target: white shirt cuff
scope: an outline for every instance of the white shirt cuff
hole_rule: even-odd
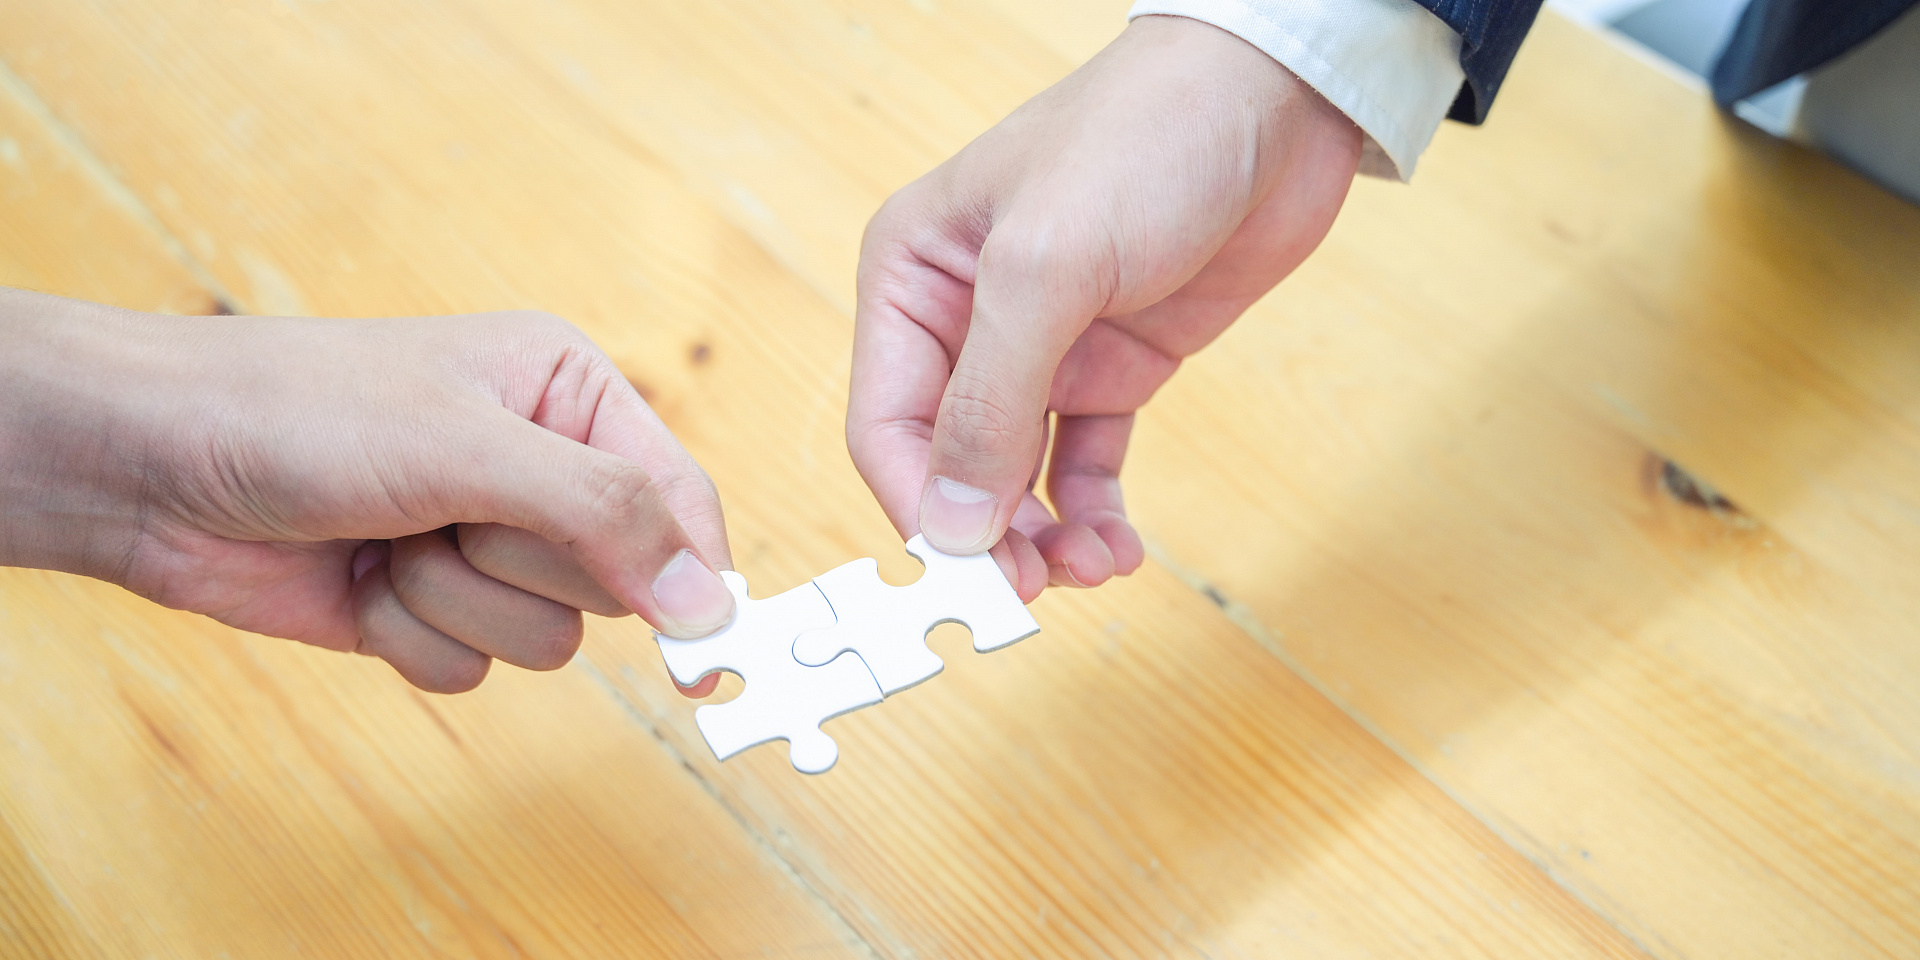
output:
[[[1360,173],[1406,181],[1449,109],[1463,81],[1459,35],[1414,0],[1137,0],[1127,16],[1174,15],[1202,21],[1229,31],[1269,54],[1347,115],[1366,134]]]

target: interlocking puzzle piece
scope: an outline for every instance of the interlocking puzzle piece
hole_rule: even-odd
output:
[[[895,587],[880,580],[874,558],[856,559],[813,580],[831,605],[836,622],[800,634],[793,646],[793,657],[802,664],[827,664],[848,651],[858,654],[883,692],[889,696],[930,678],[942,670],[945,663],[927,647],[925,636],[940,623],[959,622],[970,629],[975,650],[985,652],[1001,648],[1039,632],[1039,626],[991,557],[985,554],[960,558],[936,551],[917,534],[905,548],[927,568],[921,578],[909,586]]]
[[[745,682],[744,691],[732,701],[698,707],[695,722],[717,758],[723,760],[745,749],[775,739],[788,740],[791,765],[801,772],[815,774],[831,769],[838,757],[837,743],[819,729],[827,719],[882,701],[883,695],[867,667],[855,656],[822,659],[821,665],[802,665],[793,656],[793,641],[800,632],[834,625],[834,611],[818,588],[810,582],[768,599],[750,599],[745,578],[733,571],[720,572],[738,607],[734,621],[725,629],[708,637],[689,641],[655,635],[670,672],[683,685],[690,685],[706,675],[722,668],[739,674]]]

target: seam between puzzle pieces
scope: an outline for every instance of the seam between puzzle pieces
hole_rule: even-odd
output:
[[[837,716],[842,716],[870,706],[877,706],[896,695],[917,688],[945,672],[945,657],[940,658],[942,662],[942,669],[896,690],[889,692],[879,681],[878,677],[856,649],[846,648],[837,653],[828,665],[841,656],[852,656],[858,659],[874,680],[877,688],[881,690],[882,698],[879,704],[870,704],[855,708]],[[815,580],[809,580],[825,599],[837,622],[832,626],[803,631],[795,636],[789,652],[796,662],[810,669],[823,668],[828,664],[814,665],[800,661],[795,651],[801,637],[837,627],[841,621],[841,616],[831,594]],[[971,631],[971,627],[965,621],[955,617],[949,617],[931,623],[918,640],[925,645],[926,639],[934,629],[945,624],[952,623],[959,624]]]

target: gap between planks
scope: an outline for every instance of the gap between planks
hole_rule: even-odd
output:
[[[1623,904],[1600,904],[1566,881],[1552,864],[1529,852],[1545,845],[1518,843],[1512,835],[1519,827],[1492,818],[1442,779],[1433,775],[1418,757],[1410,753],[1295,657],[1279,641],[1279,632],[1261,621],[1249,606],[1231,597],[1202,575],[1176,561],[1157,539],[1143,532],[1141,537],[1149,559],[1219,609],[1229,622],[1327,701],[1492,834],[1513,853],[1534,866],[1543,876],[1648,957],[1674,955],[1672,948],[1657,951],[1615,918],[1625,912]]]
[[[769,837],[756,828],[745,815],[730,802],[716,784],[700,772],[679,749],[660,730],[652,715],[628,697],[595,665],[586,657],[577,655],[574,662],[617,706],[640,726],[655,742],[740,828],[789,881],[820,909],[839,932],[845,944],[856,947],[871,960],[883,960],[884,956],[847,919],[825,894],[814,886]]]
[[[0,89],[41,125],[51,140],[68,154],[105,197],[118,206],[153,235],[162,248],[179,263],[205,292],[232,313],[250,312],[167,227],[142,198],[120,180],[76,131],[60,119],[30,85],[0,57]]]

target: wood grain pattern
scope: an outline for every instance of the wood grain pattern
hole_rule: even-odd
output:
[[[164,250],[164,238],[143,214],[136,197],[116,193],[106,172],[88,169],[87,156],[70,148],[44,106],[20,80],[0,65],[0,286],[41,291],[150,311],[209,314],[221,307],[184,265]]]
[[[1042,602],[1043,638],[986,656],[973,655],[959,630],[937,645],[950,666],[934,683],[829,725],[849,761],[845,771],[798,791],[777,751],[716,765],[684,722],[665,728],[702,773],[738,798],[750,821],[772,834],[804,838],[794,862],[884,954],[906,956],[1354,955],[1453,956],[1638,955],[1611,928],[1496,843],[1486,831],[1170,575],[1151,569],[1105,596],[1057,594]],[[599,645],[591,655],[647,712],[684,715],[644,647],[631,642]]]
[[[0,847],[1,946],[12,956],[689,956],[862,956],[850,931],[793,881],[769,848],[746,832],[585,670],[539,675],[505,671],[470,698],[434,698],[411,691],[378,662],[235,633],[192,616],[164,611],[104,584],[31,571],[0,571],[0,822],[14,850]]]
[[[1368,956],[1897,955],[1912,936],[1912,737],[1902,540],[1911,359],[1915,222],[1830,165],[1738,135],[1661,75],[1555,22],[1533,40],[1490,128],[1447,131],[1413,189],[1363,182],[1324,253],[1179,378],[1144,421],[1128,482],[1159,551],[1212,597],[1153,564],[1130,582],[1041,600],[1042,637],[983,658],[945,636],[946,676],[832,725],[843,767],[821,779],[794,776],[778,747],[713,764],[637,621],[594,621],[584,657],[553,675],[499,670],[474,696],[413,694],[382,665],[230,632],[67,577],[6,572],[0,584],[0,950],[30,955],[401,955]],[[1125,4],[936,4],[890,0],[439,2],[13,3],[0,21],[0,58],[45,110],[245,311],[381,315],[537,306],[570,316],[606,347],[720,483],[739,567],[766,593],[862,553],[899,579],[912,569],[847,463],[840,439],[854,244],[873,206],[1095,48]],[[1661,493],[1649,450],[1676,457],[1746,508],[1739,518],[1683,507]]]
[[[1280,651],[1508,838],[1655,952],[1677,956],[1914,956],[1920,940],[1920,563],[1920,212],[1822,159],[1719,117],[1702,97],[1558,20],[1543,20],[1485,129],[1445,128],[1413,189],[1362,182],[1323,252],[1165,390],[1135,445],[1130,498],[1168,557],[1246,608]],[[1662,487],[1664,457],[1730,498],[1737,510],[1688,507]]]

